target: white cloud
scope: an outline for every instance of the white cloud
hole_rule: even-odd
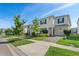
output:
[[[71,4],[64,4],[64,5],[59,7],[55,9],[53,9],[46,13],[41,16],[40,18],[44,17],[54,12],[62,10],[69,7],[76,4],[72,3],[69,3]]]

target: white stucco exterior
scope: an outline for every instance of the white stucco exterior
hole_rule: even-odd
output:
[[[79,20],[78,18],[77,25],[77,34],[79,34]]]
[[[49,17],[43,18],[39,22],[40,29],[45,28],[48,30],[48,34],[52,36],[60,35],[61,36],[61,35],[64,35],[64,33],[63,32],[64,30],[68,30],[71,29],[71,21],[70,21],[70,16],[69,15],[57,16],[56,18],[55,16],[49,16]],[[26,28],[29,29],[27,30],[28,33],[28,30],[29,30],[29,32],[32,32],[32,30],[30,28]],[[46,19],[46,21],[44,19]],[[64,20],[62,20],[63,18]],[[42,23],[42,22],[44,22]],[[44,23],[44,24],[43,23]],[[30,30],[31,30],[31,31]]]

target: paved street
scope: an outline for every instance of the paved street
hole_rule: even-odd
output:
[[[12,56],[12,54],[7,46],[7,43],[4,39],[0,39],[0,56]]]

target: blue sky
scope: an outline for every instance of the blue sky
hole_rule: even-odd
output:
[[[24,4],[18,3],[14,4],[16,3],[11,4],[13,3],[3,3],[1,4],[0,2],[0,28],[9,28],[14,25],[14,24],[13,20],[14,16],[19,15],[21,15],[21,18],[26,20],[28,25],[29,24],[30,24],[35,17],[40,18],[41,18],[53,15],[56,16],[66,15],[66,14],[70,15],[72,26],[72,27],[76,27],[78,25],[76,24],[79,16],[79,4],[70,4],[58,3],[60,4],[56,3],[49,3],[51,4],[45,3],[24,3],[26,4],[22,3]]]

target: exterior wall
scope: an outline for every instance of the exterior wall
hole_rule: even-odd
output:
[[[57,36],[63,36],[64,34],[63,30],[64,31],[65,30],[69,30],[70,28],[66,25],[62,26],[56,26],[54,29],[54,35]]]
[[[24,26],[24,33],[29,33],[27,34],[32,35],[33,30],[31,29],[32,27],[32,25],[28,25]]]
[[[79,34],[79,20],[78,18],[77,25],[77,34]]]
[[[24,31],[22,32],[27,33],[27,26],[24,26]]]
[[[66,24],[67,25],[71,25],[70,16],[68,15],[63,15],[65,16],[60,16],[56,17],[55,24],[56,25],[61,25]],[[58,18],[60,21],[63,17],[64,19],[64,23],[62,23],[58,24]]]
[[[47,19],[47,23],[45,24],[39,24],[40,26],[40,28],[47,28],[48,32],[49,35],[53,36],[53,32],[54,22],[55,19],[54,16],[51,16],[46,18]]]
[[[79,34],[79,26],[77,29],[77,34]]]
[[[62,31],[71,29],[71,25],[70,16],[68,15],[63,15],[65,16],[60,16],[56,17],[55,21],[54,34],[55,35],[59,35],[57,36],[61,35],[60,36],[64,35],[64,32]],[[64,18],[64,22],[58,23],[58,19],[61,20],[63,19],[61,18]]]
[[[27,33],[30,35],[32,35],[33,30],[32,29],[32,25],[29,25],[28,28]]]
[[[77,34],[79,34],[79,25],[77,25]]]
[[[40,23],[39,21],[40,30],[42,28],[46,28],[48,30],[48,34],[52,36],[57,35],[61,36],[65,34],[64,33],[63,31],[67,29],[67,30],[70,29],[71,29],[71,25],[70,16],[68,15],[63,15],[65,16],[60,16],[56,17],[52,16],[45,18],[41,19],[40,21],[44,19],[48,19],[47,20],[46,24],[40,24]],[[24,30],[31,35],[33,31],[31,28],[32,28],[32,25],[28,25],[29,27],[30,28],[26,27],[27,29]],[[64,23],[59,23],[58,25],[58,19],[61,19],[64,18]],[[78,28],[79,30],[79,27]],[[78,31],[78,33],[79,33],[79,32]]]
[[[54,25],[54,20],[55,20],[53,16],[48,17],[46,18],[47,20],[47,24],[39,24],[40,28],[47,28],[55,26]]]
[[[77,34],[77,28],[71,28],[71,33],[73,34]]]

